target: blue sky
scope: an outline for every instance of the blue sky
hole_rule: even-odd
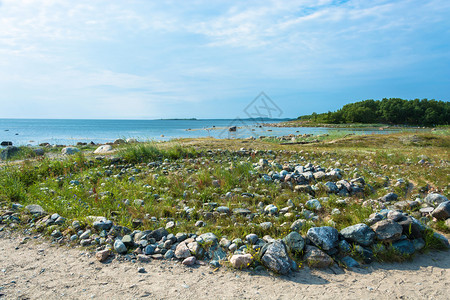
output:
[[[282,117],[296,117],[300,115],[337,109],[347,103],[365,99],[380,99],[384,97],[421,98],[449,101],[450,82],[450,0],[351,1],[308,0],[226,1],[183,1],[39,0],[0,0],[0,118],[121,118],[130,119],[195,117],[200,118],[223,118],[246,117],[242,110],[263,90],[283,111]]]

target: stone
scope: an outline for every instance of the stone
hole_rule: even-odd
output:
[[[444,201],[446,202],[441,202],[438,206],[431,214],[433,217],[439,220],[445,220],[449,218],[450,218],[450,201]]]
[[[434,204],[435,205],[439,204],[443,202],[449,201],[446,196],[436,193],[431,193],[427,195],[424,200],[425,200],[426,203]]]
[[[312,199],[308,201],[307,201],[305,205],[305,207],[311,210],[320,210],[322,207],[320,202],[318,202],[320,201],[316,199]]]
[[[33,149],[34,154],[37,156],[43,156],[45,153],[44,149],[40,148],[36,148],[38,149]]]
[[[443,235],[436,232],[434,232],[432,236],[441,242],[443,247],[450,248],[450,244],[448,239],[444,236]]]
[[[258,239],[258,236],[255,234],[248,234],[245,239],[251,244],[253,245],[257,243]]]
[[[96,259],[100,262],[104,262],[111,254],[111,251],[108,249],[104,249],[106,250],[97,251],[95,255]]]
[[[249,267],[253,261],[253,259],[252,255],[248,253],[249,254],[236,254],[231,257],[229,261],[233,267],[233,268],[238,269],[244,269]]]
[[[150,244],[152,245],[147,245],[144,249],[144,254],[147,255],[153,255],[155,253],[156,247],[157,246]]]
[[[275,205],[271,204],[265,207],[264,211],[269,214],[274,215],[278,213],[278,209]]]
[[[402,226],[403,230],[403,232],[402,233],[410,238],[416,239],[422,237],[422,233],[425,229],[425,228],[419,221],[414,218],[410,216],[406,216],[404,219],[398,222],[397,223]]]
[[[345,267],[349,268],[353,268],[361,266],[360,265],[356,260],[349,256],[346,256],[342,258],[341,261]]]
[[[339,193],[339,189],[337,185],[335,184],[337,183],[331,182],[326,182],[324,185],[325,189],[328,193],[332,193],[336,194]]]
[[[371,227],[374,231],[376,235],[376,239],[380,241],[387,242],[393,242],[397,240],[401,237],[403,231],[403,227],[397,223],[393,221],[388,219],[385,219],[378,222],[371,226]]]
[[[410,255],[414,254],[415,250],[414,244],[409,240],[400,240],[392,243],[392,248],[397,251],[403,255]]]
[[[305,241],[301,235],[297,232],[291,232],[283,239],[287,247],[291,253],[297,253],[302,252],[305,246]]]
[[[351,252],[352,248],[351,250],[351,245],[345,240],[341,240],[338,244],[338,246],[339,250],[343,253],[347,253]]]
[[[118,138],[120,139],[116,139],[113,143],[114,144],[122,144],[126,143],[126,141],[122,139]]]
[[[33,215],[41,216],[47,214],[41,206],[36,204],[26,205],[25,210],[27,211]]]
[[[175,252],[175,257],[179,259],[184,259],[192,255],[191,254],[191,253],[185,242],[182,242],[176,247]]]
[[[91,230],[87,229],[89,230],[84,231],[80,236],[80,239],[87,239],[89,238],[91,234]]]
[[[113,222],[104,218],[100,217],[102,218],[98,218],[98,220],[94,222],[93,221],[93,226],[96,230],[100,231],[105,230],[107,231],[110,230],[113,225]]]
[[[13,146],[8,146],[8,147],[2,150],[0,154],[0,158],[3,160],[6,160],[11,158],[17,153],[20,151],[20,148]]]
[[[397,200],[398,196],[397,194],[390,192],[392,193],[389,193],[380,198],[380,201],[385,202],[392,202]]]
[[[402,212],[395,210],[390,210],[387,215],[387,219],[393,220],[393,221],[397,222],[405,218]]]
[[[270,230],[268,229],[272,228],[273,224],[270,222],[264,222],[259,224],[260,226],[263,230]]]
[[[267,268],[272,271],[276,273],[284,275],[289,273],[291,269],[291,259],[289,258],[285,244],[280,240],[276,240],[272,243],[267,245],[267,246],[261,259],[262,264]]]
[[[363,223],[353,225],[345,228],[340,231],[340,233],[345,239],[359,244],[363,246],[368,246],[372,244],[374,240],[375,236],[375,233],[370,227]]]
[[[333,264],[333,259],[328,255],[324,252],[316,247],[312,246],[306,246],[304,258],[310,267],[317,268],[324,268],[329,266]]]
[[[197,260],[196,259],[194,256],[192,256],[185,258],[182,262],[182,264],[187,266],[191,266],[195,264]]]
[[[299,219],[295,221],[294,221],[290,227],[290,228],[292,231],[296,231],[299,232],[305,223],[307,221],[303,219]]]
[[[174,257],[175,253],[173,250],[169,249],[164,255],[165,260],[166,259],[170,259]]]
[[[114,249],[117,253],[122,254],[126,254],[127,252],[127,248],[123,242],[121,240],[117,239],[114,243]]]
[[[339,239],[338,238],[338,232],[335,228],[327,226],[322,227],[313,227],[309,229],[307,233],[307,237],[317,246],[323,250],[328,251],[338,246]]]
[[[10,141],[2,141],[0,144],[0,146],[5,146],[3,147],[7,146],[11,146],[14,144]]]
[[[146,271],[144,267],[138,267],[138,273],[146,273]]]
[[[209,233],[205,233],[200,235],[199,238],[203,240],[205,245],[214,245],[218,244],[218,239],[215,234],[214,234],[210,232]]]
[[[417,239],[412,240],[413,245],[416,251],[420,251],[421,250],[425,247],[426,244],[425,241],[421,238]]]
[[[148,234],[148,238],[153,238],[157,241],[159,241],[164,237],[165,237],[169,234],[167,230],[163,227],[161,227],[157,229],[152,231]]]
[[[167,222],[165,227],[167,231],[168,230],[171,229],[175,227],[175,223],[174,221],[170,221],[168,222]]]
[[[61,152],[64,155],[72,155],[81,151],[77,148],[75,147],[66,147],[62,149]]]
[[[107,153],[113,150],[111,145],[102,145],[100,146],[92,153],[97,154]]]
[[[372,250],[361,246],[359,245],[355,245],[354,248],[355,252],[359,254],[362,258],[364,262],[364,263],[368,264],[372,262],[374,259],[374,254]]]
[[[225,206],[220,206],[218,207],[217,207],[216,211],[219,213],[223,213],[229,215],[231,212],[229,208]]]

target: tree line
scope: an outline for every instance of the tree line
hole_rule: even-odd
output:
[[[299,120],[306,121],[312,121],[318,123],[340,124],[345,123],[371,123],[398,124],[427,126],[442,125],[448,125],[450,120],[450,102],[424,99],[405,100],[398,98],[385,98],[381,100],[366,100],[344,105],[342,108],[334,112],[321,113],[319,114],[315,113],[298,117]]]

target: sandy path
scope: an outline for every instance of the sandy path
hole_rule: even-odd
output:
[[[230,270],[223,268],[215,272],[209,266],[199,266],[195,268],[185,267],[178,263],[170,261],[155,261],[146,264],[114,261],[104,264],[97,262],[94,257],[79,249],[53,246],[46,241],[31,241],[20,245],[21,238],[11,237],[8,233],[0,232],[0,298],[11,299],[136,299],[144,297],[151,299],[312,299],[329,299],[333,298],[346,299],[450,299],[450,251],[442,252],[435,252],[419,256],[412,262],[388,264],[373,264],[366,268],[355,271],[345,271],[337,268],[322,270],[312,270],[306,267],[299,272],[287,277],[270,276],[266,273],[255,274]],[[137,272],[138,266],[144,266],[147,272],[143,274]]]

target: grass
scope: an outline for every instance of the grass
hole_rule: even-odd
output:
[[[250,233],[255,233],[262,237],[268,234],[275,238],[283,238],[290,230],[290,224],[297,219],[305,218],[305,204],[311,197],[305,193],[300,193],[276,183],[262,181],[258,173],[267,173],[281,170],[274,165],[258,171],[253,167],[262,158],[281,165],[310,163],[328,168],[340,168],[346,180],[363,176],[366,182],[364,195],[348,197],[345,202],[339,201],[345,198],[327,194],[322,185],[318,183],[315,198],[328,197],[328,201],[322,200],[322,209],[315,211],[316,219],[307,221],[300,232],[304,235],[310,227],[334,224],[338,230],[353,224],[364,222],[370,214],[381,208],[372,206],[367,200],[376,199],[391,191],[396,192],[401,200],[413,200],[417,197],[424,197],[423,185],[428,185],[430,189],[448,196],[449,168],[449,130],[445,128],[437,132],[417,133],[398,133],[386,135],[348,135],[347,131],[333,133],[312,144],[300,145],[282,145],[277,141],[269,139],[258,141],[202,139],[184,139],[160,143],[153,142],[119,145],[112,161],[108,156],[102,160],[95,159],[90,146],[74,156],[37,159],[31,158],[20,161],[7,162],[0,166],[0,201],[6,206],[16,203],[41,205],[46,211],[59,214],[69,219],[77,219],[88,223],[86,216],[104,216],[123,226],[132,227],[132,219],[139,219],[143,221],[142,229],[153,229],[164,226],[170,220],[176,221],[177,225],[171,232],[213,233],[230,238],[243,238]],[[295,208],[290,209],[288,215],[271,216],[260,212],[267,204],[274,204],[280,209],[286,207],[289,199],[294,203]],[[214,211],[214,206],[226,206],[231,209],[245,208],[254,213],[251,217],[240,215],[221,215]],[[432,227],[444,232],[450,232],[444,222],[436,222]],[[378,255],[380,260],[399,259],[393,252]],[[264,230],[258,224],[268,221],[274,223],[270,229]],[[428,246],[435,247],[435,242],[430,236],[426,241]],[[206,225],[200,228],[195,226],[197,220],[203,220]],[[342,213],[331,216],[331,211],[336,208]],[[144,200],[143,205],[134,204],[136,199]],[[253,150],[246,153],[239,150],[244,147]],[[417,210],[407,211],[419,218]],[[425,156],[426,163],[422,164],[417,163]],[[396,184],[398,179],[402,179],[404,183]]]

